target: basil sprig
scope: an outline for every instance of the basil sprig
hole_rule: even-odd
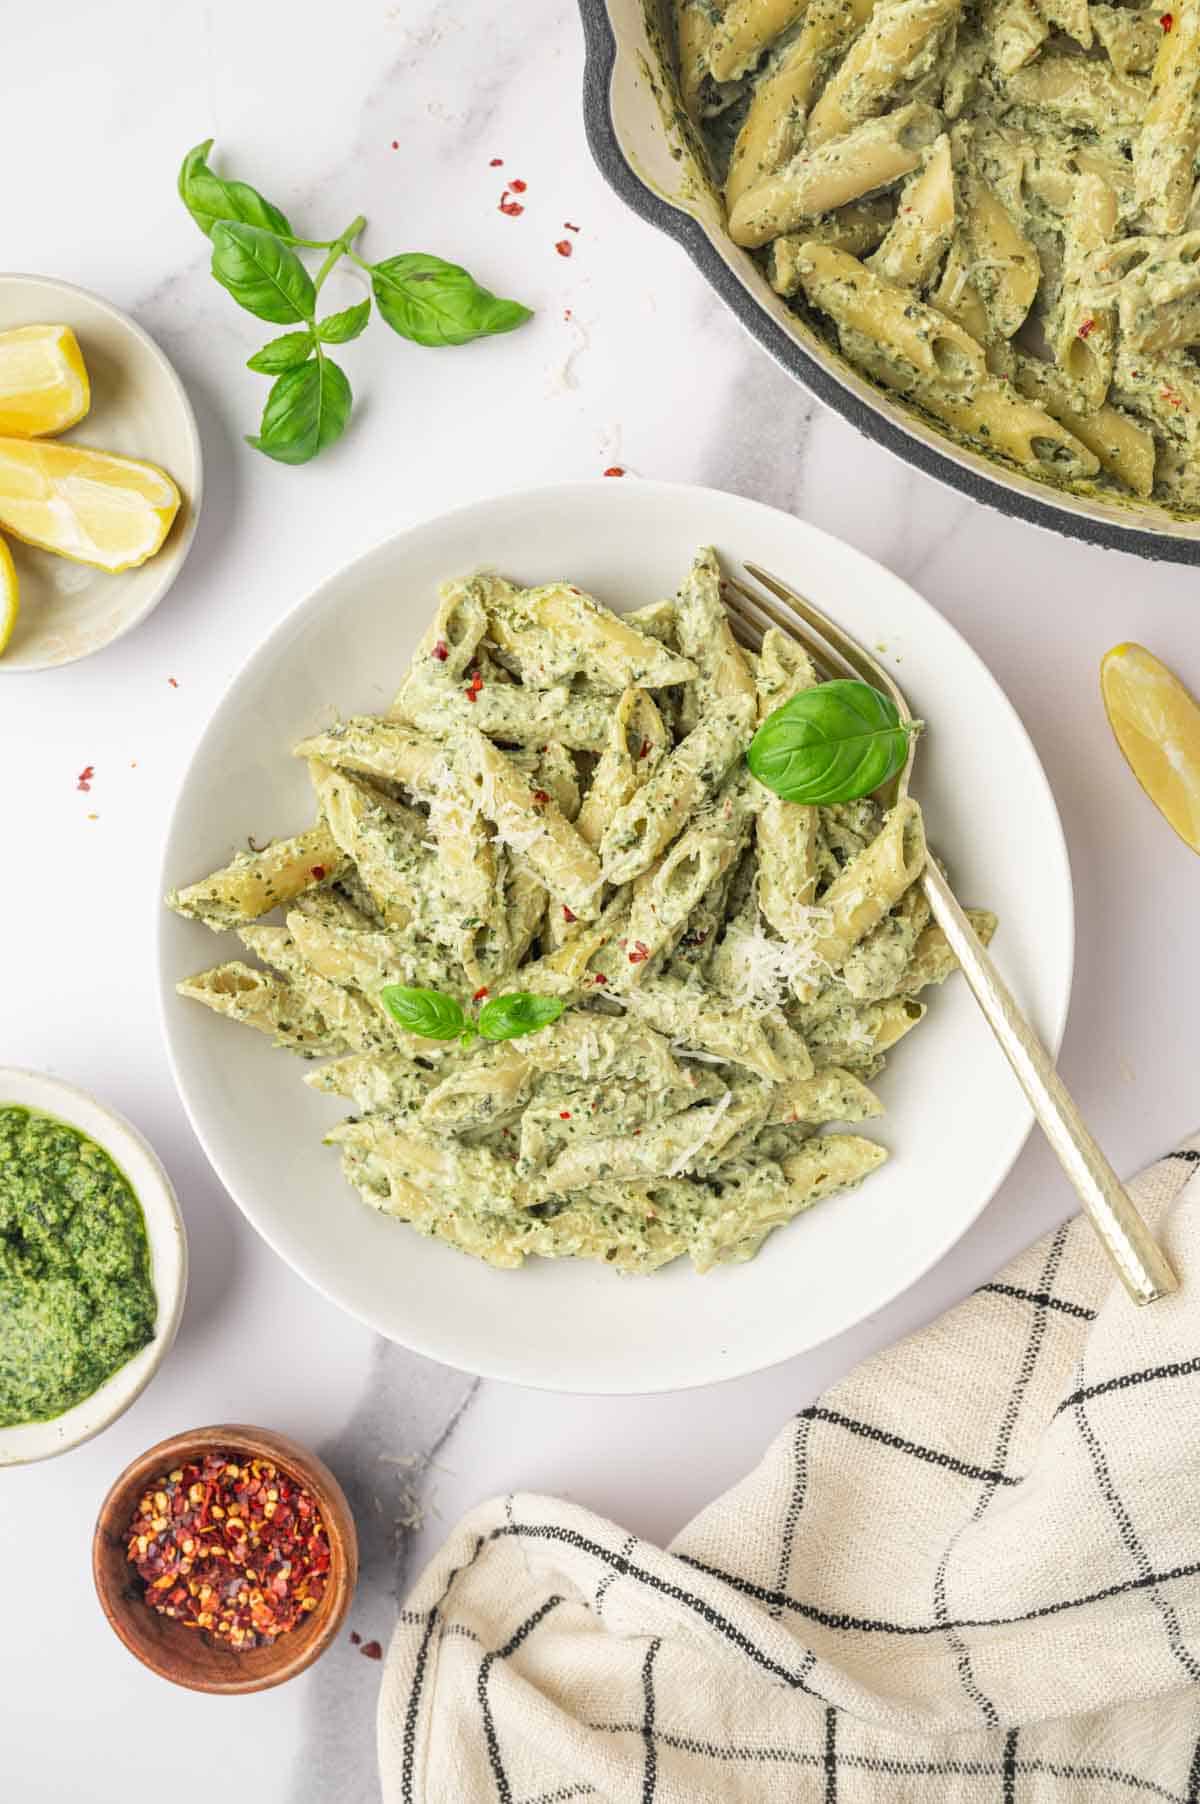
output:
[[[559,1019],[565,1005],[558,999],[521,992],[500,995],[487,1002],[476,1020],[469,1017],[455,998],[434,990],[389,984],[381,989],[380,998],[391,1017],[407,1031],[421,1037],[438,1040],[460,1039],[467,1045],[477,1036],[497,1043],[531,1034]]]
[[[763,785],[786,800],[811,805],[829,805],[866,796],[894,777],[904,766],[910,736],[918,723],[902,724],[892,700],[864,682],[837,679],[800,692],[764,720],[746,752],[750,771]]]
[[[305,463],[339,438],[347,426],[353,399],[348,380],[323,347],[350,342],[364,332],[371,314],[371,297],[318,320],[318,299],[325,280],[344,257],[368,276],[379,314],[398,335],[423,346],[451,346],[513,330],[532,316],[528,307],[490,294],[464,268],[427,253],[406,253],[371,264],[352,248],[367,223],[361,215],[337,238],[323,241],[298,237],[284,212],[247,184],[215,175],[208,162],[212,138],[187,153],[178,178],[179,195],[198,226],[213,241],[212,274],[238,304],[264,321],[303,328],[271,340],[248,360],[249,369],[277,377],[268,397],[259,432],[246,442],[283,463]],[[326,253],[314,278],[297,250]]]

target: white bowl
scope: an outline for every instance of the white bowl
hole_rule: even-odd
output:
[[[894,1156],[858,1193],[831,1200],[773,1236],[755,1261],[699,1277],[681,1262],[651,1277],[625,1279],[592,1264],[531,1262],[519,1272],[496,1272],[367,1208],[343,1180],[336,1155],[320,1138],[347,1110],[302,1084],[303,1063],[174,993],[178,979],[243,953],[238,941],[162,910],[159,974],[169,1055],[183,1101],[212,1164],[246,1215],[281,1255],[319,1289],[386,1335],[449,1364],[538,1387],[629,1394],[695,1385],[751,1371],[804,1350],[872,1313],[923,1274],[976,1218],[1013,1162],[1032,1122],[1028,1105],[963,984],[951,982],[932,996],[928,1020],[895,1054],[879,1088],[889,1112],[879,1127]],[[651,482],[600,480],[489,499],[402,534],[356,560],[291,612],[237,676],[200,742],[176,805],[165,854],[163,889],[202,877],[247,843],[311,823],[314,805],[305,768],[289,748],[341,713],[385,708],[434,605],[437,582],[489,562],[526,583],[566,578],[622,609],[674,592],[699,544],[712,543],[730,563],[748,556],[798,583],[868,645],[888,645],[915,711],[930,723],[917,759],[914,789],[964,902],[997,909],[996,959],[1048,1044],[1058,1046],[1065,1020],[1073,959],[1073,895],[1060,822],[1040,764],[1018,717],[985,667],[949,624],[894,575],[804,522],[733,495]]]
[[[125,1412],[151,1380],[174,1341],[182,1313],[187,1281],[187,1245],[183,1221],[170,1180],[149,1144],[125,1118],[75,1086],[41,1073],[15,1068],[0,1068],[0,1106],[21,1106],[55,1117],[94,1140],[113,1160],[134,1190],[143,1211],[151,1257],[151,1272],[157,1303],[155,1336],[90,1396],[55,1419],[0,1428],[0,1467],[28,1463],[55,1456],[95,1436]]]
[[[0,658],[0,676],[72,663],[103,648],[143,621],[168,591],[180,571],[192,543],[201,505],[203,481],[201,444],[195,418],[182,382],[162,351],[139,325],[109,302],[81,288],[53,278],[0,273],[0,330],[31,324],[65,324],[75,330],[89,374],[92,400],[89,412],[76,426],[46,442],[75,444],[153,462],[167,471],[180,491],[183,503],[160,552],[141,566],[114,575],[8,539],[19,579],[20,613],[11,641]]]

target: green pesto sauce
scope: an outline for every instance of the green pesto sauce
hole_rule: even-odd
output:
[[[85,1399],[154,1337],[157,1306],[150,1273],[150,1253],[141,1205],[127,1180],[102,1148],[73,1128],[45,1114],[14,1106],[0,1106],[0,1426],[52,1419]]]

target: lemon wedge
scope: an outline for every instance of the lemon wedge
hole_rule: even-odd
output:
[[[0,531],[68,558],[115,573],[141,564],[159,550],[180,506],[180,494],[169,476],[155,465],[116,455],[69,445],[0,437]]]
[[[4,540],[0,538],[0,656],[4,652],[12,635],[19,611],[18,580],[10,551]]]
[[[1111,649],[1101,662],[1101,690],[1108,719],[1121,750],[1141,786],[1178,835],[1195,851],[1200,852],[1200,707],[1172,671],[1141,645],[1126,642]]]
[[[29,437],[61,432],[85,417],[90,405],[90,384],[82,353],[73,331],[65,325],[33,325],[0,331],[0,433]]]

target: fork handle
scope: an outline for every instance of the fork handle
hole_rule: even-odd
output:
[[[923,873],[922,886],[933,913],[961,967],[972,992],[1017,1077],[1052,1148],[1076,1192],[1110,1260],[1135,1303],[1148,1304],[1179,1289],[1177,1276],[1090,1132],[1056,1070],[1054,1062],[1026,1019],[932,857]]]

